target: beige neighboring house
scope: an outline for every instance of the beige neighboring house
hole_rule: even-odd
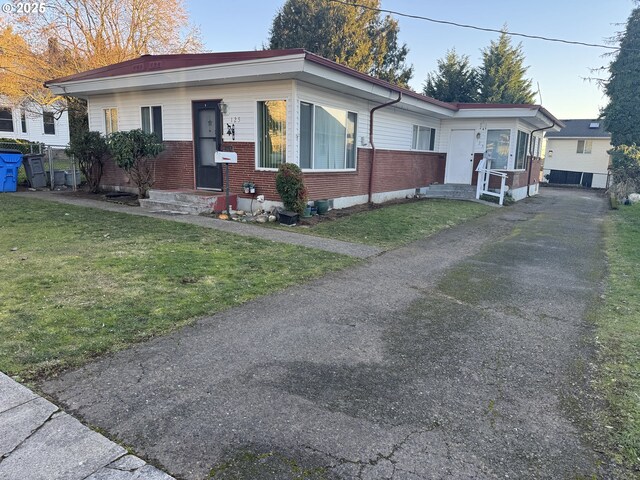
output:
[[[611,135],[605,131],[602,121],[587,119],[570,119],[562,120],[565,125],[559,132],[549,132],[545,134],[546,142],[546,153],[543,166],[544,181],[550,184],[580,185],[593,188],[607,188],[608,184],[610,157],[607,151],[612,148],[611,143]]]

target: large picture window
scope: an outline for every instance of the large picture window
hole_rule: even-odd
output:
[[[161,106],[146,106],[141,108],[141,112],[142,130],[146,133],[154,133],[160,143],[163,139],[162,120],[162,110]]]
[[[105,129],[105,134],[110,136],[110,134],[118,131],[118,113],[117,108],[107,108],[103,110],[104,115]]]
[[[286,120],[287,116],[286,105],[286,101],[282,100],[277,100],[273,101],[264,101],[258,102],[257,128],[258,140],[258,168],[278,168],[280,164],[286,162]]]
[[[329,170],[337,170],[354,169],[356,165],[356,150],[357,114],[353,112],[301,102],[300,107],[300,167],[304,169]]]
[[[13,132],[14,128],[12,110],[9,108],[0,108],[0,131],[7,132]]]
[[[527,149],[529,137],[529,134],[521,131],[518,131],[516,151],[515,169],[525,169],[526,167]]]
[[[510,146],[510,138],[511,130],[508,129],[487,130],[487,140],[485,157],[490,164],[490,168],[499,169],[506,169],[508,165],[509,152]]]
[[[435,148],[435,136],[436,130],[433,128],[416,125],[413,126],[412,147],[413,150],[424,151],[433,151]]]

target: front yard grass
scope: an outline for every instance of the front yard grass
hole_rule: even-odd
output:
[[[27,380],[33,380],[67,367],[80,365],[91,358],[176,329],[205,314],[212,314],[252,299],[354,264],[357,260],[331,253],[232,235],[200,227],[168,221],[57,204],[3,194],[0,198],[0,371]]]
[[[609,438],[610,452],[617,463],[624,465],[627,469],[629,478],[635,478],[640,468],[640,247],[640,205],[622,206],[620,210],[613,212],[606,226],[607,238],[606,249],[609,263],[608,282],[603,304],[594,316],[597,328],[601,360],[601,374],[597,383],[606,400],[605,423]]]
[[[369,211],[365,211],[331,221],[324,221],[310,227],[295,230],[299,232],[351,242],[368,244],[384,248],[394,248],[434,234],[443,229],[451,227],[492,211],[492,207],[472,202],[435,199],[424,199],[418,201],[386,206]]]

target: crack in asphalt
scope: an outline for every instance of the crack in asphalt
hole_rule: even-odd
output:
[[[393,479],[397,471],[400,470],[417,475],[421,478],[425,478],[420,475],[405,469],[399,469],[396,465],[397,462],[393,458],[396,454],[412,437],[433,431],[438,428],[442,427],[441,423],[435,422],[430,428],[425,428],[411,432],[404,437],[401,441],[392,445],[390,452],[386,454],[378,452],[374,458],[370,458],[366,460],[355,460],[342,457],[333,454],[308,445],[303,445],[304,448],[318,454],[320,454],[338,462],[338,465],[350,464],[358,467],[357,479],[361,479],[366,469],[377,465],[384,460],[389,461],[392,465],[393,470],[389,479]],[[324,468],[332,469],[335,468],[335,465],[329,465]]]

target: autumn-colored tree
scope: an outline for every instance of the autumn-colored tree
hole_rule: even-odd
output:
[[[406,44],[399,45],[397,36],[399,29],[397,21],[390,16],[382,17],[376,9],[380,7],[380,0],[344,0],[351,5],[329,0],[287,0],[277,13],[272,24],[268,46],[272,49],[303,48],[309,51],[357,70],[406,87],[413,73],[413,68],[405,63],[408,50]]]
[[[194,52],[202,49],[198,29],[189,26],[189,19],[182,0],[47,0],[44,12],[35,12],[6,19],[0,25],[0,95],[16,102],[28,99],[40,105],[57,106],[59,99],[42,86],[45,81],[134,58],[144,54]]]

